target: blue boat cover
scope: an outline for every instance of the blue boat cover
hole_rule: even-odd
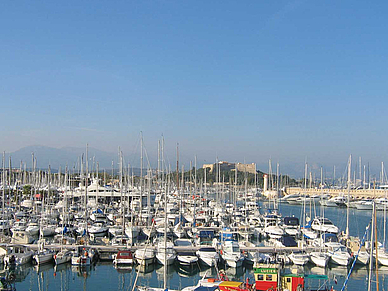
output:
[[[296,217],[285,217],[284,220],[284,224],[294,226],[298,226],[299,224],[299,219]]]
[[[212,287],[208,287],[200,286],[195,289],[193,290],[196,291],[215,291],[218,287],[219,286]]]
[[[199,237],[204,238],[214,238],[214,231],[212,230],[209,230],[205,231],[200,231],[199,233]]]
[[[284,246],[289,247],[297,247],[298,245],[294,239],[290,236],[283,236],[285,237],[281,237],[280,240]]]

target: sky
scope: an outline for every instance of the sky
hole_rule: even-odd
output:
[[[148,151],[156,155],[158,140],[163,136],[172,161],[177,142],[182,159],[191,160],[197,155],[199,164],[219,160],[255,162],[265,170],[270,158],[281,165],[294,165],[303,173],[305,161],[331,169],[336,164],[345,165],[350,154],[378,168],[380,163],[387,160],[387,93],[388,59],[387,16],[388,2],[384,1],[211,1],[94,1],[0,1],[0,99],[1,103],[0,150],[11,152],[30,145],[42,145],[59,148],[68,146],[84,147],[87,142],[91,147],[110,152],[117,152],[118,147],[129,153],[137,148],[141,131]]]

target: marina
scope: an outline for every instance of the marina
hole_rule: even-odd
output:
[[[354,284],[358,279],[365,282],[369,276],[371,245],[379,249],[373,256],[378,265],[374,267],[384,287],[387,264],[385,260],[386,214],[386,199],[377,198],[371,202],[372,208],[358,208],[348,202],[351,195],[345,196],[345,207],[341,201],[330,206],[328,201],[337,200],[339,196],[325,194],[322,188],[317,198],[310,192],[290,194],[286,192],[276,197],[267,193],[282,193],[268,188],[264,175],[264,189],[221,185],[212,186],[185,180],[183,173],[174,186],[168,173],[160,181],[155,175],[153,184],[139,176],[135,182],[134,175],[121,169],[114,185],[108,185],[106,178],[99,178],[99,172],[89,173],[87,163],[76,188],[68,171],[55,174],[38,171],[10,174],[3,168],[3,185],[11,185],[13,181],[34,181],[30,187],[30,195],[25,195],[19,205],[13,202],[25,185],[3,187],[3,226],[1,247],[4,279],[25,274],[25,278],[11,281],[17,290],[26,284],[29,279],[50,274],[56,279],[59,275],[68,278],[83,278],[84,288],[94,288],[94,282],[87,284],[96,275],[102,270],[106,273],[112,272],[128,284],[123,290],[160,288],[161,281],[155,281],[160,272],[167,272],[171,278],[163,282],[169,289],[180,290],[201,284],[208,273],[218,280],[236,280],[242,284],[248,280],[257,291],[270,286],[279,290],[297,290],[295,286],[303,285],[304,290],[311,290],[308,286],[310,279],[317,278],[325,283],[321,290],[330,290],[338,284]],[[269,267],[279,275],[271,281],[259,282],[268,275],[257,275],[258,270]],[[55,290],[56,284],[50,283],[47,290]],[[298,284],[287,281],[299,278]],[[367,234],[369,238],[365,245],[364,239]]]

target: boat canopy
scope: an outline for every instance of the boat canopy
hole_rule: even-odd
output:
[[[322,233],[322,238],[325,243],[328,242],[338,242],[338,238],[335,234],[329,233],[324,233],[323,235]]]
[[[280,238],[280,242],[286,247],[297,247],[298,245],[294,238],[293,238],[290,236],[284,236]]]
[[[200,286],[195,289],[193,290],[196,291],[214,291],[219,288],[217,287],[219,286],[208,287],[202,286]]]
[[[212,230],[203,230],[199,232],[199,237],[202,238],[210,238],[210,239],[214,238],[214,231]]]
[[[298,226],[299,224],[299,219],[296,217],[285,217],[284,219],[284,223],[285,225],[294,226]]]

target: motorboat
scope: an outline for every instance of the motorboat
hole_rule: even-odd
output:
[[[198,258],[195,252],[191,251],[178,251],[177,254],[176,258],[179,264],[183,266],[192,266],[192,265],[197,263],[198,262]]]
[[[66,263],[71,261],[72,260],[73,252],[69,250],[63,249],[63,250],[59,252],[53,256],[55,264],[58,265]]]
[[[9,266],[12,265],[22,265],[31,262],[34,252],[29,249],[29,248],[22,246],[14,246],[10,248],[10,252],[5,255],[4,259],[4,263]]]
[[[338,234],[339,232],[339,228],[332,223],[328,218],[322,217],[317,217],[315,218],[314,218],[311,224],[311,227],[314,231],[322,233],[331,233]]]
[[[216,266],[219,261],[220,257],[218,253],[214,247],[206,246],[208,247],[201,247],[196,253],[200,260],[202,262],[206,265],[210,267]]]
[[[150,265],[154,263],[155,255],[154,250],[151,248],[144,247],[136,250],[134,256],[136,260],[136,261],[139,265],[146,266]]]
[[[244,256],[241,253],[239,245],[236,241],[224,241],[222,247],[221,254],[221,258],[225,261],[227,266],[231,267],[236,268],[241,266],[244,260]]]
[[[283,224],[283,228],[286,233],[287,234],[295,237],[300,235],[300,226],[299,219],[296,217],[284,217]]]
[[[327,266],[330,259],[330,257],[327,253],[318,251],[316,251],[310,253],[310,259],[315,265],[319,267],[323,267],[323,268]]]
[[[337,265],[346,266],[350,264],[352,258],[347,249],[345,246],[337,242],[330,242],[325,244],[328,249],[327,254],[331,257],[331,261]]]
[[[173,249],[174,245],[171,241],[166,242],[166,246],[164,242],[165,241],[160,241],[157,245],[156,258],[158,263],[162,264],[163,265],[168,265],[173,264],[176,258],[176,254],[174,248]]]
[[[296,265],[300,265],[302,266],[308,263],[310,259],[310,255],[306,253],[298,252],[300,253],[294,252],[288,256],[291,261]]]
[[[114,255],[113,264],[116,265],[132,265],[134,261],[132,252],[130,251],[132,250],[121,250],[116,254]]]
[[[95,255],[95,251],[92,249],[84,246],[79,246],[75,252],[74,252],[72,257],[71,260],[71,264],[73,265],[88,266],[92,264]]]
[[[53,260],[53,256],[55,252],[53,250],[45,248],[45,242],[44,240],[40,240],[39,243],[38,251],[33,255],[33,259],[38,265],[42,264],[47,263]]]

